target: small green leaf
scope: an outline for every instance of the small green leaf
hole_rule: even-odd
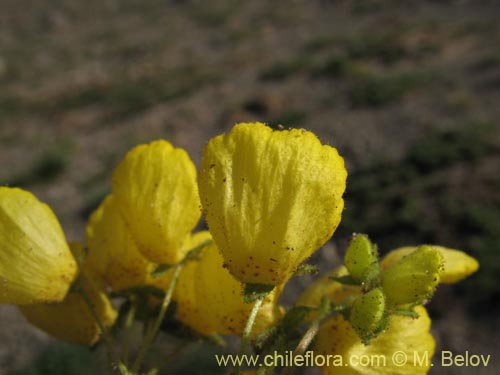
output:
[[[275,287],[274,285],[256,284],[248,283],[250,284],[244,284],[244,299],[245,303],[251,303],[259,299],[265,298]]]
[[[313,275],[317,275],[319,272],[319,267],[315,265],[307,264],[302,264],[297,267],[297,268],[294,273],[295,276]]]
[[[393,312],[393,314],[397,315],[410,317],[413,318],[418,318],[419,316],[419,314],[412,309],[411,308],[405,309],[401,308],[399,309],[395,309]]]
[[[185,262],[193,260],[198,260],[199,258],[200,253],[205,247],[209,245],[213,242],[211,239],[207,239],[199,244],[188,251],[182,262]]]
[[[310,312],[315,310],[315,307],[305,306],[295,306],[288,310],[283,319],[281,324],[285,331],[290,329],[295,328],[301,323]]]
[[[330,276],[329,279],[340,283],[346,285],[356,285],[358,286],[362,284],[361,282],[354,279],[353,279],[351,275],[347,275],[338,277],[334,276]]]
[[[172,265],[166,264],[160,264],[152,271],[151,275],[153,278],[157,278],[165,275],[172,267]]]

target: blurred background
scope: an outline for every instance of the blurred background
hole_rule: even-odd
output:
[[[496,374],[500,359],[496,336],[499,332],[500,256],[500,2],[481,0],[432,1],[360,0],[214,1],[188,0],[49,0],[0,0],[0,183],[29,189],[55,210],[70,240],[83,240],[86,219],[109,190],[113,168],[131,146],[163,137],[188,151],[199,166],[203,145],[213,136],[230,129],[236,122],[260,120],[272,126],[303,127],[316,133],[324,143],[334,145],[345,158],[349,173],[344,220],[331,241],[313,257],[326,270],[336,265],[352,232],[367,232],[383,253],[398,246],[431,243],[461,249],[480,259],[480,272],[456,286],[441,286],[429,307],[437,344],[436,364],[441,350],[493,355],[489,368],[434,367],[429,374]],[[58,343],[28,325],[12,306],[0,306],[0,374],[32,375],[101,373],[88,349]],[[219,373],[212,355],[222,350],[197,342],[179,353],[168,371],[175,374]],[[290,300],[305,287],[307,279],[300,279],[284,297]],[[161,360],[168,357],[158,349]]]

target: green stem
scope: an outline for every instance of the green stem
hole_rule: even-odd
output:
[[[183,266],[183,263],[178,263],[175,267],[173,276],[170,282],[161,306],[160,311],[151,329],[147,331],[145,337],[131,371],[133,374],[137,374],[141,367],[145,357],[150,348],[150,347],[154,340],[164,318],[172,297],[174,289]]]
[[[249,345],[250,341],[250,337],[257,315],[265,297],[263,297],[256,300],[253,306],[245,326],[244,329],[241,340],[240,349],[238,355],[240,357],[245,354]],[[238,366],[235,370],[235,374],[238,375],[240,372],[241,366]]]
[[[80,276],[78,292],[82,297],[90,311],[92,316],[99,328],[106,345],[107,351],[109,373],[112,374],[114,373],[114,369],[118,363],[114,355],[113,346],[113,341],[108,331],[105,327],[95,309],[95,307],[91,299],[85,290],[83,285],[85,276],[82,273]]]
[[[297,346],[293,352],[293,357],[304,354],[307,349],[316,335],[319,329],[320,323],[320,319],[315,319],[303,336]],[[281,375],[293,375],[295,369],[292,365],[284,368]]]

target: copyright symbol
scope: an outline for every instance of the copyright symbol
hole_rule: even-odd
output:
[[[393,353],[392,357],[392,361],[394,365],[399,367],[402,366],[406,365],[408,358],[407,354],[403,351],[397,351]]]

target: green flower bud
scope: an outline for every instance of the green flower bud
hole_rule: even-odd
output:
[[[351,309],[349,317],[349,321],[356,332],[363,342],[366,343],[375,336],[380,327],[384,322],[386,317],[385,310],[385,297],[381,288],[377,288],[356,299]]]
[[[369,279],[375,278],[379,270],[377,248],[369,239],[367,235],[362,234],[358,234],[353,236],[344,258],[345,265],[353,279],[360,282],[365,282]]]
[[[385,293],[388,307],[392,308],[402,305],[408,304],[415,305],[420,304],[432,295],[440,279],[440,273],[443,268],[443,262],[442,255],[436,250],[430,246],[426,245],[422,245],[383,272],[381,279],[381,285]]]

